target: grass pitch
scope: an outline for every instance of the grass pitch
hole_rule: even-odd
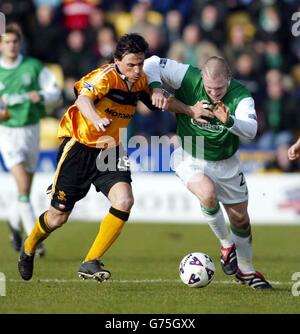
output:
[[[275,313],[300,313],[300,296],[292,296],[292,276],[294,272],[300,272],[300,249],[299,244],[300,226],[253,226],[253,237],[254,261],[256,269],[262,272],[274,286],[274,291],[257,291],[234,282],[233,277],[224,275],[219,264],[219,244],[207,225],[143,224],[135,224],[127,223],[121,235],[103,259],[106,268],[112,272],[112,280],[101,284],[94,281],[82,281],[77,276],[77,270],[98,231],[98,224],[70,222],[65,226],[56,232],[46,241],[47,255],[42,259],[36,258],[34,277],[30,282],[22,281],[17,270],[18,253],[14,252],[9,243],[7,225],[0,223],[0,271],[6,275],[6,296],[0,296],[0,313],[89,313],[112,314],[158,314]],[[178,266],[182,257],[191,251],[201,251],[210,255],[216,264],[215,278],[209,286],[199,289],[186,287],[179,279]],[[300,292],[300,285],[295,289]]]

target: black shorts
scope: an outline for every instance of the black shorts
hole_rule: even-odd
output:
[[[59,149],[57,157],[57,168],[51,194],[52,196],[51,205],[57,209],[64,212],[72,210],[76,202],[85,197],[92,183],[95,187],[97,192],[101,191],[106,197],[112,186],[119,182],[131,183],[131,174],[127,154],[122,150],[121,146],[110,149],[103,150],[86,146],[70,138],[65,138]]]

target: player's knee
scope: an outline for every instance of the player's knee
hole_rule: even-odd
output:
[[[51,228],[55,229],[60,227],[66,223],[68,219],[69,213],[63,212],[58,212],[60,211],[54,212],[50,212],[49,210],[48,215],[48,223]]]
[[[247,230],[249,228],[250,224],[249,216],[247,215],[241,215],[234,217],[231,221],[231,223],[236,227],[240,229]]]
[[[211,208],[217,207],[216,206],[218,202],[215,193],[211,192],[204,195],[201,201],[204,207]]]
[[[62,214],[63,215],[56,215],[53,220],[53,226],[54,228],[58,228],[62,226],[67,222],[68,218],[66,215]]]
[[[114,203],[112,203],[112,206],[119,209],[123,211],[125,211],[129,212],[131,209],[134,203],[134,199],[133,196],[119,196],[119,197],[115,199]]]

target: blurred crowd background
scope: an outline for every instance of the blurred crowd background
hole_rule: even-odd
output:
[[[73,84],[82,76],[91,70],[109,61],[119,36],[129,32],[137,32],[144,36],[150,47],[148,56],[155,55],[170,58],[199,67],[206,58],[212,55],[223,55],[230,64],[234,77],[244,83],[252,93],[256,103],[259,128],[256,140],[250,143],[243,143],[242,160],[249,161],[260,161],[264,170],[287,172],[299,171],[299,164],[289,162],[286,152],[288,147],[300,134],[300,119],[299,115],[300,97],[300,37],[292,35],[292,27],[297,28],[297,21],[292,20],[293,13],[298,12],[300,21],[300,0],[222,0],[216,1],[198,0],[7,0],[0,0],[0,11],[6,15],[7,22],[15,21],[21,25],[24,33],[23,54],[35,57],[46,63],[55,74],[63,93],[60,103],[48,110],[48,116],[42,124],[42,148],[51,149],[57,145],[55,138],[58,120],[74,100]],[[141,104],[129,128],[130,135],[141,134],[147,137],[165,135],[174,136],[176,123],[173,113],[151,112]],[[300,23],[298,29],[300,34]]]

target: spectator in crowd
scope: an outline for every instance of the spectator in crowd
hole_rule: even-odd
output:
[[[262,68],[264,72],[266,72],[270,69],[277,69],[281,72],[284,68],[284,63],[285,63],[283,55],[281,51],[281,49],[280,42],[276,39],[271,39],[264,41],[264,50],[262,56]]]
[[[144,36],[147,41],[149,45],[149,50],[148,48],[147,56],[158,55],[163,57],[167,51],[165,47],[165,37],[162,32],[160,28],[154,25],[151,25],[147,30],[144,35]]]
[[[245,53],[241,53],[237,58],[236,63],[236,70],[234,73],[234,77],[247,87],[246,88],[250,91],[253,96],[256,103],[260,101],[262,97],[262,93],[260,88],[261,86],[261,80],[260,76],[261,74],[254,70],[254,61],[250,54]]]
[[[62,28],[59,23],[54,21],[54,9],[47,5],[40,5],[36,10],[36,14],[32,23],[30,30],[30,37],[31,47],[29,51],[32,56],[36,57],[42,61],[48,63],[55,63],[58,61],[64,37],[64,32]]]
[[[115,49],[117,42],[117,37],[115,29],[112,26],[108,25],[104,25],[97,31],[95,43],[96,41],[96,43],[93,47],[91,54],[93,58],[92,63],[93,61],[93,67],[97,67],[109,62],[111,59]]]
[[[183,24],[183,18],[181,13],[177,10],[169,10],[171,11],[167,12],[163,26],[164,35],[166,36],[166,44],[168,49],[174,42],[178,41],[181,37],[182,30]]]
[[[113,29],[116,36],[116,32],[114,24],[108,21],[107,17],[107,13],[99,6],[95,7],[90,13],[88,20],[88,26],[85,32],[86,40],[86,44],[88,48],[93,48],[96,40],[97,40],[97,34],[99,30],[103,27],[111,27],[112,31]]]
[[[273,69],[268,72],[266,76],[266,90],[267,96],[264,101],[262,108],[264,119],[264,130],[258,141],[258,148],[262,150],[275,150],[275,160],[265,166],[267,169],[275,167],[287,172],[292,170],[293,166],[287,158],[287,151],[293,140],[293,130],[296,130],[298,114],[295,102],[289,94],[285,90],[283,84],[283,74],[277,70]]]
[[[202,40],[201,32],[198,25],[194,24],[189,24],[184,28],[182,40],[175,42],[171,47],[168,53],[168,57],[181,62],[195,66],[201,67],[201,65],[205,60],[211,56],[215,55],[219,55],[220,53],[216,46],[211,42]]]
[[[276,38],[281,40],[281,42],[283,37],[282,30],[282,24],[280,16],[278,10],[275,6],[265,6],[263,5],[260,10],[259,17],[257,24],[258,30],[258,39],[267,40]]]
[[[217,5],[211,3],[207,3],[202,9],[200,15],[196,18],[195,23],[198,23],[200,28],[202,32],[203,39],[208,40],[212,42],[219,47],[223,45],[225,41],[225,35],[222,20],[220,16],[220,11]]]
[[[1,1],[0,2],[0,12],[4,14],[7,22],[18,22],[21,27],[27,27],[30,21],[30,17],[32,12],[34,12],[34,8],[33,4],[31,0],[3,0]]]
[[[89,17],[91,13],[96,7],[100,0],[62,0],[62,7],[63,23],[64,27],[68,30],[87,30],[89,23]]]
[[[154,25],[161,27],[162,23],[162,18],[160,14],[156,12],[151,11],[151,1],[138,1],[137,3],[132,6],[131,12],[132,24],[129,30],[129,32],[137,32],[143,36],[145,37],[145,35],[148,29],[149,29]]]
[[[224,48],[224,52],[225,56],[231,67],[233,71],[236,71],[236,60],[240,54],[245,53],[249,54],[254,61],[254,69],[258,71],[260,64],[260,60],[257,55],[254,49],[254,46],[251,41],[247,41],[245,31],[245,25],[240,23],[236,23],[232,25],[229,31],[229,35],[228,39],[225,44]]]
[[[62,67],[65,78],[73,78],[76,80],[82,76],[87,72],[91,70],[92,67],[90,63],[91,58],[90,54],[86,51],[85,44],[85,37],[84,33],[80,30],[71,30],[68,34],[65,47],[61,53],[59,62]]]

